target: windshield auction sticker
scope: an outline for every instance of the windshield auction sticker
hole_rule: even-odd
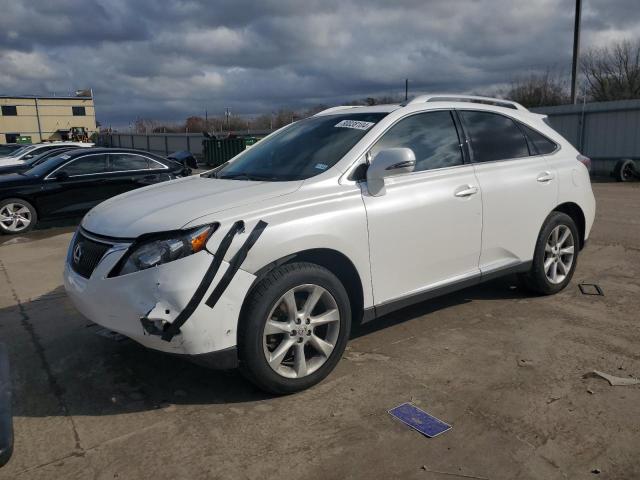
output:
[[[340,128],[348,128],[362,130],[367,130],[372,127],[376,123],[370,122],[351,120],[344,120],[333,126]]]

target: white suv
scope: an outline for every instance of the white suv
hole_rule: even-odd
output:
[[[261,388],[278,394],[305,389],[321,380],[337,365],[349,337],[352,322],[367,322],[396,309],[508,273],[519,273],[530,290],[543,294],[557,293],[569,283],[594,220],[595,204],[585,159],[539,116],[512,102],[475,96],[421,96],[403,105],[333,108],[279,130],[212,172],[135,190],[103,202],[86,215],[70,246],[65,271],[65,286],[76,307],[87,317],[150,348],[177,354],[220,368],[238,367]]]

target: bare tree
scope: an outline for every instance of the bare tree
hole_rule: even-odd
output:
[[[581,65],[586,84],[586,92],[592,101],[603,101],[633,99],[640,98],[640,40],[631,41],[627,40],[616,43],[609,47],[590,49],[584,56]]]
[[[152,132],[160,125],[160,122],[150,119],[138,117],[135,120],[133,124],[133,129],[135,133],[140,134],[144,134]]]
[[[396,104],[400,103],[405,100],[403,97],[387,95],[385,96],[373,97],[369,97],[358,99],[352,100],[344,103],[345,105],[368,106],[380,105],[389,104]]]
[[[550,70],[547,70],[543,73],[532,73],[528,76],[515,79],[504,96],[509,99],[517,102],[528,108],[533,107],[550,106],[570,103],[570,98],[567,89],[566,83],[562,81],[558,75]]]

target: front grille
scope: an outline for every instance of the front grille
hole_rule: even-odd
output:
[[[79,231],[71,251],[70,260],[71,266],[74,271],[85,278],[89,278],[104,255],[113,245],[94,241],[86,237]]]

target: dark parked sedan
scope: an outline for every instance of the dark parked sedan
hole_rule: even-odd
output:
[[[127,149],[92,148],[71,150],[50,158],[26,171],[14,174],[0,175],[0,233],[22,233],[34,227],[38,220],[79,216],[106,199],[133,189],[187,175],[191,172],[181,164],[147,152]]]

